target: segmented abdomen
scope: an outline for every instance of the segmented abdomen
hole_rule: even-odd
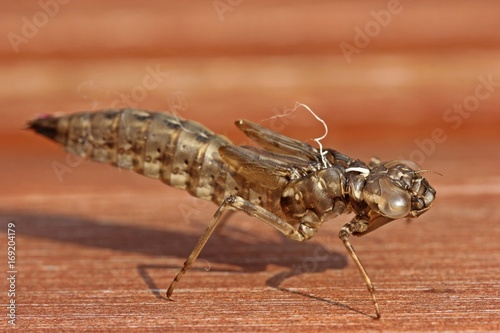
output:
[[[184,120],[172,115],[132,109],[110,110],[92,113],[79,113],[56,118],[42,118],[32,122],[31,127],[39,132],[51,130],[47,123],[52,122],[52,133],[43,133],[62,144],[72,153],[101,162],[110,163],[124,169],[130,169],[149,177],[159,179],[172,186],[186,190],[194,196],[219,203],[229,194],[227,189],[237,186],[236,182],[229,174],[229,170],[222,160],[218,152],[219,147],[232,144],[226,137],[215,134],[196,122]]]

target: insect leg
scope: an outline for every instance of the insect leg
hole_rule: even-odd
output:
[[[224,200],[215,213],[203,234],[180,270],[175,277],[168,288],[166,296],[172,300],[171,296],[174,290],[176,285],[191,266],[197,258],[210,237],[221,220],[223,213],[227,210],[232,208],[246,212],[248,215],[256,217],[281,232],[286,236],[292,239],[299,241],[305,240],[304,236],[297,231],[289,224],[274,214],[255,204],[238,196],[232,195]]]
[[[230,210],[224,215],[226,216],[222,217],[220,222],[219,223],[217,230],[215,231],[217,235],[219,235],[223,234],[224,227],[225,229],[227,224],[228,220],[230,220],[232,215],[237,211],[233,210]]]
[[[368,290],[371,295],[372,299],[375,309],[376,315],[376,319],[379,319],[381,317],[379,308],[375,294],[375,290],[371,280],[368,275],[356,253],[348,238],[354,231],[358,231],[358,229],[365,227],[363,224],[356,220],[352,220],[352,221],[344,225],[341,229],[339,233],[339,237],[342,241],[348,252],[356,265],[364,280]]]

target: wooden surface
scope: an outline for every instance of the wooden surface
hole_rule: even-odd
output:
[[[400,1],[399,11],[358,52],[346,58],[339,45],[354,42],[356,27],[374,26],[374,14],[387,9],[389,1],[289,1],[286,7],[275,1],[232,2],[234,6],[219,15],[212,2],[146,1],[71,2],[56,7],[50,0],[51,8],[29,1],[1,3],[0,82],[0,208],[1,266],[7,275],[7,223],[16,224],[16,330],[26,332],[259,331],[500,331],[500,173],[500,61],[500,3],[493,1]],[[349,215],[328,222],[313,240],[300,244],[286,239],[258,221],[238,213],[210,240],[197,263],[178,286],[175,303],[164,300],[163,294],[217,207],[155,181],[105,165],[75,161],[58,146],[21,128],[39,113],[70,112],[129,105],[149,109],[171,111],[203,123],[239,143],[246,141],[231,123],[239,117],[261,122],[274,130],[307,141],[322,135],[323,127],[305,111],[287,112],[298,101],[308,104],[330,127],[324,145],[365,160],[374,154],[383,159],[414,157],[424,167],[445,175],[426,174],[437,191],[436,206],[417,220],[395,222],[353,242],[377,289],[383,319],[376,321],[366,288],[336,235]],[[0,279],[1,304],[9,303],[7,279]],[[7,308],[2,305],[0,331],[14,331],[7,321]],[[447,111],[462,103],[469,103],[467,113]],[[12,35],[24,36],[23,42],[13,47]],[[65,173],[57,175],[53,165],[66,166]],[[156,85],[149,75],[158,71]],[[27,21],[39,26],[30,32]],[[480,82],[493,81],[487,88]]]

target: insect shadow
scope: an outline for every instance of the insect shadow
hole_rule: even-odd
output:
[[[2,212],[0,216],[0,230],[7,230],[7,222],[16,221],[16,232],[19,237],[32,237],[53,240],[59,242],[77,244],[85,247],[110,249],[131,253],[138,253],[151,256],[172,256],[184,259],[191,248],[198,240],[200,234],[190,234],[168,230],[157,229],[140,225],[120,224],[110,220],[101,220],[70,216],[29,214],[16,212]],[[343,269],[347,264],[347,256],[328,249],[318,242],[297,243],[284,238],[280,241],[271,241],[254,237],[248,242],[234,234],[238,232],[232,217],[230,231],[225,233],[227,226],[210,241],[204,251],[202,260],[212,263],[228,264],[241,267],[234,273],[265,271],[268,264],[284,267],[285,271],[281,270],[266,281],[267,285],[278,290],[328,302],[346,308],[341,304],[287,289],[280,286],[285,280],[306,273],[319,273],[331,269]],[[137,271],[154,296],[160,299],[166,299],[149,272],[156,269],[167,269],[180,268],[180,266],[137,264]],[[227,271],[227,269],[210,268],[211,271]]]

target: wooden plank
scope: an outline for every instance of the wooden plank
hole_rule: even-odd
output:
[[[491,175],[458,186],[441,182],[438,176],[430,176],[438,191],[438,200],[433,210],[412,223],[397,222],[353,242],[375,283],[383,315],[380,321],[369,319],[373,312],[366,289],[335,234],[346,217],[327,223],[315,240],[301,244],[286,240],[263,224],[243,215],[235,215],[221,232],[210,241],[201,258],[180,284],[175,294],[177,302],[170,302],[162,298],[166,288],[194,244],[215,207],[198,202],[180,192],[131,174],[96,164],[82,166],[65,179],[57,192],[50,189],[14,194],[4,188],[1,203],[1,231],[5,240],[6,223],[14,221],[17,235],[17,324],[32,331],[53,328],[69,331],[86,327],[93,331],[131,331],[155,328],[202,331],[279,331],[286,327],[293,331],[327,331],[335,328],[350,331],[380,329],[393,331],[440,330],[498,330],[499,229],[496,225],[498,210],[492,203],[499,199],[499,185],[488,186]],[[46,176],[48,160],[38,156],[39,161],[10,172],[11,177],[24,178],[38,168],[43,175],[29,175],[27,181],[41,178],[41,182],[54,182],[51,170]],[[446,162],[440,162],[442,169],[447,170]],[[500,161],[496,153],[493,161]]]
[[[389,1],[317,1],[314,6],[293,0],[285,6],[270,1],[243,2],[221,20],[211,2],[187,6],[184,2],[128,1],[103,3],[73,2],[60,6],[57,13],[15,52],[7,37],[0,44],[0,98],[3,108],[0,126],[0,238],[6,243],[8,223],[16,224],[16,323],[19,330],[32,332],[57,331],[127,332],[166,331],[212,332],[303,331],[500,331],[499,311],[500,237],[498,200],[500,195],[498,132],[500,124],[498,2],[484,0],[473,3],[461,1],[435,1],[401,2],[404,11],[392,17],[391,23],[348,62],[338,44],[353,41],[356,26],[363,27],[374,18],[370,12],[386,9]],[[413,223],[395,222],[353,242],[375,284],[383,318],[372,321],[373,310],[366,288],[338,239],[338,230],[350,217],[341,217],[326,224],[313,240],[300,244],[286,239],[262,223],[238,213],[209,242],[200,259],[179,285],[172,303],[163,298],[166,288],[191,250],[216,207],[150,179],[104,165],[78,161],[47,140],[20,129],[39,112],[92,110],[126,105],[122,95],[139,95],[129,106],[178,112],[183,117],[194,119],[242,144],[246,139],[231,125],[234,119],[247,118],[304,141],[321,135],[324,127],[303,110],[274,120],[268,118],[292,108],[296,100],[308,104],[328,123],[330,134],[323,144],[364,160],[375,154],[384,159],[411,157],[445,176],[427,174],[438,193],[435,207]],[[43,9],[39,2],[15,2],[1,5],[3,35],[21,32],[24,16],[29,21]],[[139,97],[144,80],[157,66],[166,73],[159,84]],[[2,279],[0,290],[6,305],[9,280]],[[0,330],[11,330],[4,306]],[[468,102],[470,111],[450,112],[455,106]],[[7,276],[7,252],[0,259]],[[63,174],[54,167],[67,166]]]
[[[364,52],[421,50],[450,48],[454,49],[497,48],[500,36],[496,33],[500,28],[497,15],[500,5],[497,1],[483,0],[475,1],[473,7],[468,0],[443,1],[437,2],[428,0],[418,2],[381,0],[343,1],[317,1],[312,4],[297,0],[289,1],[285,4],[274,1],[232,2],[201,2],[186,4],[179,1],[160,2],[153,0],[137,2],[128,0],[120,2],[119,8],[114,1],[103,4],[70,2],[48,9],[37,2],[2,3],[2,22],[6,32],[17,34],[21,38],[11,37],[0,42],[0,55],[11,57],[47,57],[59,56],[88,58],[93,57],[154,56],[166,57],[180,55],[194,57],[202,55],[230,55],[309,54],[313,53],[342,54],[339,44],[345,42],[360,48]],[[354,39],[356,35],[360,36],[357,44]],[[357,33],[357,28],[365,33]]]

